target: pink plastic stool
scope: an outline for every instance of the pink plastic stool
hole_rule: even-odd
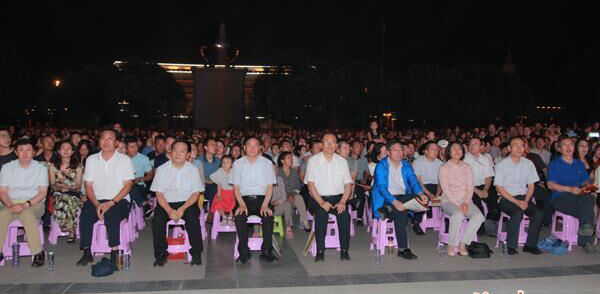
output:
[[[579,220],[576,218],[558,211],[554,212],[551,233],[556,238],[568,243],[568,250],[570,251],[573,245],[577,245],[578,237],[579,224]]]
[[[370,250],[375,250],[382,257],[385,253],[385,248],[388,247],[394,248],[398,248],[395,231],[394,222],[391,220],[388,219],[384,220],[374,220],[372,225],[371,232],[371,239]]]
[[[357,218],[357,211],[352,209],[350,205],[349,204],[347,208],[350,215],[350,236],[353,237],[355,236],[355,226],[354,222]]]
[[[262,236],[260,237],[254,237],[250,236],[248,239],[248,247],[250,251],[261,251],[263,240]],[[247,218],[247,224],[259,225],[262,224],[261,218],[257,216],[253,215]],[[239,241],[237,234],[236,235],[236,239],[234,247],[234,259],[235,261],[239,257],[239,253],[238,249]]]
[[[437,206],[433,206],[429,210],[425,212],[422,220],[420,224],[419,224],[421,228],[426,233],[427,229],[431,228],[436,231],[439,231],[443,223],[442,216],[441,208]]]
[[[338,230],[337,219],[335,215],[329,214],[329,216],[326,233],[325,240],[325,249],[332,248],[340,250],[339,232]],[[316,238],[315,238],[312,243],[310,248],[310,252],[312,256],[316,256],[317,253]],[[313,222],[312,231],[315,232],[315,222]]]
[[[48,242],[52,245],[56,245],[58,241],[58,238],[61,237],[69,236],[69,232],[62,232],[58,223],[53,216],[52,218],[51,216],[50,232],[49,230]],[[78,227],[77,225],[75,229],[77,237],[79,237],[78,231]],[[77,217],[77,223],[78,221],[79,217],[78,219]]]
[[[139,206],[133,200],[132,204],[132,208],[131,209],[133,218],[131,220],[133,224],[134,224],[137,231],[142,231],[145,227],[144,213],[143,208]]]
[[[502,212],[499,220],[497,233],[497,237],[496,248],[498,248],[501,243],[506,243],[507,237],[507,233],[504,229],[504,220],[509,220],[510,216],[503,212]],[[528,216],[523,215],[520,225],[519,233],[518,238],[518,246],[522,246],[526,243],[527,239],[527,233],[529,226],[530,221]]]
[[[4,265],[4,261],[9,260],[13,259],[12,252],[12,244],[19,244],[19,256],[32,256],[31,252],[27,242],[18,242],[19,232],[20,229],[24,229],[20,221],[18,220],[14,220],[9,224],[7,233],[7,237],[3,245],[3,250],[4,260],[0,265]],[[41,223],[38,227],[39,234],[42,248],[44,244],[44,232]]]
[[[132,242],[138,239],[139,235],[137,228],[136,221],[136,213],[134,209],[130,209],[130,212],[128,217],[128,221],[127,223],[129,227],[129,234],[130,234],[129,238],[130,242]]]
[[[169,254],[173,254],[184,253],[187,257],[188,262],[191,262],[192,258],[190,251],[191,250],[191,246],[189,242],[189,238],[186,230],[185,229],[185,221],[180,219],[181,220],[175,221],[171,220],[166,223],[166,229],[167,237],[180,238],[180,236],[184,236],[184,243],[177,245],[168,245],[167,251]],[[169,234],[169,230],[171,227],[171,234]]]
[[[230,232],[236,232],[235,224],[226,225],[222,220],[222,215],[221,217],[218,211],[214,213],[213,222],[211,232],[211,239],[215,240],[216,239],[217,239],[219,233]]]
[[[449,217],[446,213],[442,213],[443,215],[442,222],[442,226],[438,232],[438,247],[441,247],[448,244],[449,234],[450,215]],[[462,223],[459,232],[459,236],[461,237],[463,236],[468,224],[468,220],[469,219],[465,218]],[[478,238],[476,234],[475,237],[473,241],[478,241]]]
[[[199,221],[201,228],[202,239],[205,240],[206,240],[207,234],[206,225],[207,215],[204,209],[204,208],[201,207],[200,210]]]
[[[91,250],[93,256],[109,253],[113,250],[109,247],[108,242],[106,227],[103,220],[95,222],[93,229],[92,241]],[[131,237],[130,226],[126,218],[120,222],[120,244],[118,248],[119,250],[123,250],[124,254],[131,255],[131,246],[130,248]]]

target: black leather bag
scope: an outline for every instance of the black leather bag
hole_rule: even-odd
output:
[[[486,243],[476,242],[472,242],[467,248],[470,257],[473,258],[479,259],[484,258],[490,258],[493,253],[493,252]]]
[[[105,277],[113,274],[116,269],[115,265],[107,258],[103,258],[102,260],[91,267],[91,275],[94,277]]]

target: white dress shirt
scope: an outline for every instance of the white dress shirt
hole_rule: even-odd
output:
[[[388,191],[393,195],[405,195],[405,186],[404,179],[402,173],[403,162],[400,162],[397,168],[393,166],[392,162],[388,160],[389,165],[388,180]]]
[[[184,202],[188,200],[193,193],[203,192],[205,188],[200,176],[199,170],[192,164],[186,161],[181,168],[176,168],[171,161],[158,167],[150,191],[163,193],[164,196],[168,203]]]
[[[134,169],[131,159],[126,155],[115,151],[112,157],[107,162],[101,157],[102,152],[90,155],[86,161],[84,177],[84,181],[93,184],[93,189],[97,200],[112,200],[120,191],[123,188],[126,181],[130,181],[134,179]],[[128,193],[124,199],[131,200]]]
[[[412,164],[416,176],[422,178],[422,185],[431,184],[439,184],[439,171],[442,165],[443,165],[442,161],[436,158],[432,161],[428,159],[424,155],[415,160]]]
[[[24,168],[20,165],[19,160],[14,160],[3,165],[0,172],[0,186],[7,188],[9,197],[12,201],[19,202],[24,202],[30,200],[37,194],[40,187],[48,187],[48,172],[46,166],[34,160],[32,160],[27,168]]]
[[[347,160],[339,155],[334,153],[331,160],[327,160],[322,152],[311,157],[308,162],[305,178],[305,184],[313,182],[319,195],[324,196],[330,196],[344,194],[344,185],[353,183],[348,165]]]
[[[514,163],[510,156],[501,161],[496,167],[496,175],[494,179],[494,186],[501,186],[509,192],[512,196],[521,195],[525,195],[528,189],[527,185],[536,183],[539,179],[535,166],[530,160],[524,157],[520,158],[519,163]]]
[[[473,182],[474,186],[480,186],[485,184],[485,178],[492,177],[494,176],[494,167],[493,163],[488,156],[481,154],[477,157],[473,156],[471,153],[467,153],[464,158],[464,162],[470,165],[472,169],[474,178]]]
[[[276,185],[276,178],[273,165],[271,161],[259,155],[253,163],[248,160],[247,156],[242,157],[234,162],[232,172],[232,184],[239,187],[241,196],[254,195],[265,195],[268,185]]]

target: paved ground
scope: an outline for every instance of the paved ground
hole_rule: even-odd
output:
[[[9,265],[0,268],[0,293],[123,293],[128,292],[193,293],[198,290],[211,290],[203,293],[235,293],[241,291],[247,293],[299,293],[322,293],[336,291],[347,293],[386,293],[400,290],[404,293],[470,293],[486,290],[496,293],[514,293],[521,288],[528,293],[600,293],[600,255],[587,255],[577,248],[567,256],[560,257],[551,255],[533,256],[521,253],[517,256],[503,255],[499,249],[491,259],[475,260],[465,257],[449,257],[439,253],[436,247],[437,235],[430,230],[426,236],[410,236],[411,247],[420,258],[415,261],[406,261],[398,258],[393,254],[387,254],[380,263],[368,247],[368,233],[362,228],[358,228],[357,236],[351,239],[351,262],[340,262],[338,252],[331,250],[327,252],[325,263],[315,264],[312,257],[302,255],[302,251],[307,234],[299,231],[293,240],[279,240],[283,253],[282,259],[274,264],[262,264],[255,255],[248,265],[237,265],[233,263],[234,233],[223,234],[215,241],[207,240],[203,267],[191,267],[181,262],[171,262],[163,268],[152,268],[153,263],[150,229],[146,228],[134,247],[131,270],[100,279],[91,277],[89,268],[80,268],[73,266],[80,254],[77,245],[68,245],[62,239],[56,249],[56,271],[50,272],[45,269],[32,269],[29,265],[29,260],[23,259],[20,267],[14,268]],[[495,239],[484,237],[482,241],[495,246]]]

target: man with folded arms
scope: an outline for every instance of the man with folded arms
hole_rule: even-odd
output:
[[[335,215],[337,219],[341,251],[340,252],[340,260],[351,260],[348,252],[350,235],[350,216],[347,210],[347,204],[352,188],[353,182],[348,165],[347,160],[335,153],[337,146],[337,139],[334,134],[328,133],[322,137],[323,145],[323,151],[310,157],[307,167],[305,182],[308,186],[309,193],[316,203],[315,211],[315,235],[317,251],[315,262],[324,261],[325,239],[328,221],[330,213]]]
[[[191,147],[188,142],[180,141],[174,141],[170,156],[171,160],[160,166],[157,170],[151,189],[156,195],[158,203],[152,223],[155,261],[154,266],[164,266],[168,258],[166,232],[166,223],[170,220],[184,220],[191,247],[190,253],[192,257],[191,265],[202,265],[201,255],[203,250],[202,237],[199,219],[200,211],[197,204],[199,193],[204,192],[204,185],[201,180],[198,168],[186,160]]]
[[[16,142],[16,153],[17,159],[3,165],[0,172],[0,200],[4,206],[0,206],[0,244],[4,244],[7,234],[9,224],[14,220],[19,220],[24,228],[30,250],[33,256],[32,267],[39,267],[44,265],[44,253],[41,244],[39,228],[40,221],[45,209],[45,201],[48,185],[48,172],[46,167],[33,159],[34,154],[33,145],[31,141],[27,139],[22,139]],[[0,251],[0,262],[4,257]]]
[[[520,137],[515,137],[510,140],[510,155],[506,158],[496,165],[496,175],[494,181],[497,191],[502,197],[499,204],[500,210],[509,215],[510,219],[507,224],[507,254],[512,255],[517,254],[520,224],[525,213],[529,218],[529,224],[527,241],[522,251],[537,255],[542,253],[537,247],[540,231],[543,221],[543,212],[531,203],[536,183],[539,179],[535,166],[530,160],[524,157],[526,141]]]

